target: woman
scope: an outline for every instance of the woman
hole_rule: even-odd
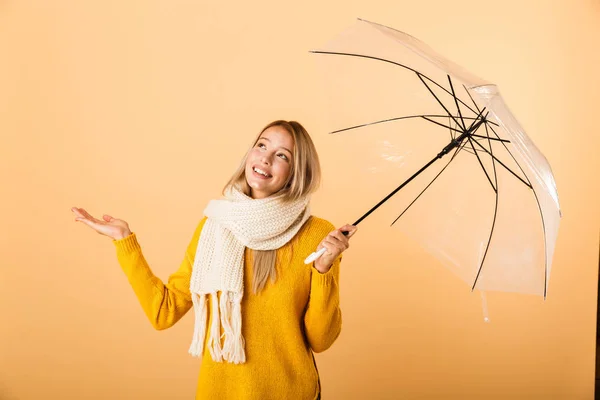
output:
[[[339,306],[339,268],[342,254],[349,246],[348,238],[355,233],[356,227],[349,225],[336,229],[327,221],[310,215],[309,198],[320,182],[320,166],[314,145],[305,129],[296,121],[274,121],[263,129],[223,191],[224,199],[210,201],[194,234],[178,271],[171,275],[166,285],[153,274],[144,258],[136,236],[125,221],[105,215],[101,221],[80,208],[72,208],[77,220],[114,239],[118,259],[152,325],[159,330],[172,326],[193,306],[195,317],[195,327],[189,353],[202,358],[196,399],[320,399],[320,383],[312,352],[322,352],[333,344],[341,331],[341,312]],[[303,263],[306,256],[323,247],[327,251],[310,265]]]

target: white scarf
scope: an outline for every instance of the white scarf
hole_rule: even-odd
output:
[[[213,360],[219,362],[223,360],[236,364],[245,363],[244,339],[241,332],[241,301],[243,296],[244,254],[245,247],[257,250],[272,250],[280,248],[293,238],[310,216],[308,197],[290,202],[283,202],[281,196],[269,197],[262,199],[252,199],[233,186],[226,190],[224,199],[210,201],[203,214],[207,217],[200,236],[194,262],[190,285],[195,314],[195,326],[192,343],[189,350],[190,355],[198,357],[202,354],[207,327],[207,300],[211,300],[212,323],[208,345]],[[224,343],[221,349],[221,325],[223,329]],[[219,302],[217,292],[221,293]]]

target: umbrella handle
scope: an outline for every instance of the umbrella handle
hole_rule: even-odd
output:
[[[320,257],[326,250],[326,248],[323,248],[319,250],[314,252],[307,257],[304,261],[305,264],[307,264],[311,263]],[[349,232],[347,231],[342,231],[342,234],[346,236],[347,236]]]
[[[305,264],[307,264],[311,263],[320,257],[326,250],[326,248],[323,248],[318,251],[314,252],[307,257],[304,261]]]

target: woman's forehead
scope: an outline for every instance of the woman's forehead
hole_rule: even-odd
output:
[[[268,128],[259,136],[258,140],[263,139],[268,142],[269,142],[274,146],[281,147],[285,148],[290,151],[292,150],[294,145],[294,141],[292,135],[284,128],[280,126],[273,126]]]

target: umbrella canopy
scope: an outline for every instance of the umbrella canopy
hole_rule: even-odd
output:
[[[354,223],[359,223],[375,210],[422,245],[473,289],[526,293],[546,296],[552,260],[560,219],[560,209],[556,186],[549,163],[521,127],[504,102],[496,86],[477,77],[443,57],[415,38],[394,29],[363,20],[359,21],[322,47],[313,51],[323,69],[325,90],[330,105],[327,115],[333,137],[349,162],[344,165],[350,169],[346,182],[348,189],[369,194],[371,204],[359,204],[367,212]]]

